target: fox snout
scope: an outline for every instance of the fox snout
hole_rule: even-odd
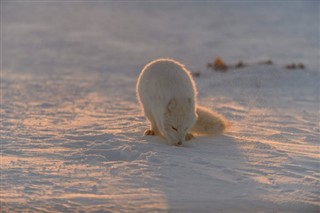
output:
[[[165,132],[164,133],[163,135],[169,145],[180,146],[186,141],[186,133],[184,133],[176,131],[171,130],[171,128],[170,127],[169,131]]]
[[[167,139],[167,141],[169,145],[180,146],[182,145],[184,141],[180,140],[175,140],[177,139],[173,140]]]
[[[183,142],[179,140],[180,141],[174,141],[176,140],[172,141],[173,140],[169,141],[171,140],[167,140],[169,145],[180,146],[184,143]]]

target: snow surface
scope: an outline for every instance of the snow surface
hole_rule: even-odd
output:
[[[1,40],[2,44],[1,87],[1,212],[179,212],[319,212],[319,139],[320,135],[319,112],[319,1],[247,2],[155,2],[137,1],[133,2],[35,1],[1,1]],[[135,97],[135,85],[137,77],[144,64],[158,57],[172,57],[184,63],[191,71],[202,71],[200,77],[195,79],[199,92],[199,103],[217,111],[234,124],[222,137],[198,137],[181,147],[169,146],[160,138],[142,135],[148,124],[142,114]],[[205,65],[218,55],[231,64],[241,60],[248,61],[252,66],[222,73],[207,70]],[[303,70],[288,70],[283,67],[289,62],[303,62],[307,67]],[[255,62],[271,58],[276,64],[262,65]]]

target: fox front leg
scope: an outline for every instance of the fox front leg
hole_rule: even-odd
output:
[[[149,130],[147,130],[143,133],[146,135],[156,135],[156,132],[153,130],[148,129]]]
[[[194,137],[191,133],[187,133],[185,137],[185,140],[188,141],[194,138]]]
[[[151,120],[150,118],[151,125],[151,129],[147,129],[144,133],[146,135],[150,135],[154,136],[155,135],[159,135],[159,132],[157,127],[154,121],[155,120]]]

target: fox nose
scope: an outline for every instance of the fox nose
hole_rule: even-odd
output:
[[[177,144],[178,146],[182,145],[182,142],[180,140]]]

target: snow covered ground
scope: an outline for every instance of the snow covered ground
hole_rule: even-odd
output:
[[[319,171],[319,141],[320,137],[319,114],[319,3],[315,1],[252,2],[155,2],[137,1],[133,2],[37,1],[1,1],[1,40],[2,44],[1,83],[1,212],[29,211],[34,212],[320,212]],[[225,135],[217,137],[198,137],[181,147],[168,146],[160,138],[142,135],[147,125],[135,98],[135,87],[136,79],[144,64],[158,57],[172,57],[184,63],[190,70],[203,72],[196,80],[199,92],[199,103],[217,111],[234,124]],[[206,64],[219,55],[230,64],[242,60],[251,63],[248,67],[220,73],[206,69]],[[304,62],[306,69],[288,70],[283,67],[290,62]],[[274,65],[262,65],[255,62],[268,59],[274,60]]]

